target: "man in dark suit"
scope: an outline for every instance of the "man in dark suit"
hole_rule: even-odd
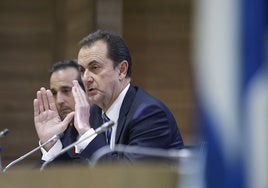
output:
[[[79,135],[79,139],[82,139],[93,133],[95,129],[101,125],[106,119],[116,122],[111,131],[91,137],[75,147],[75,151],[78,157],[84,159],[89,159],[96,151],[104,146],[110,145],[111,151],[117,143],[132,146],[136,146],[167,149],[179,149],[183,147],[183,142],[176,122],[172,114],[164,104],[141,89],[131,84],[131,67],[132,63],[129,51],[122,38],[112,33],[104,31],[97,31],[82,39],[80,43],[81,47],[78,56],[78,61],[81,77],[85,88],[85,92],[80,86],[77,81],[72,81],[74,85],[72,91],[75,101],[75,115],[72,111],[66,118],[74,117],[74,125]],[[50,106],[54,104],[49,92],[42,92],[40,98],[46,100],[39,101],[40,111],[36,113],[37,115],[50,110]],[[142,155],[136,155],[132,153],[119,153],[113,152],[105,158],[134,160],[146,158]],[[62,121],[64,122],[70,121],[69,119]]]

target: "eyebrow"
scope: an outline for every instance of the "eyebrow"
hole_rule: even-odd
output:
[[[88,63],[89,64],[100,63],[98,61],[94,60]]]
[[[88,62],[86,66],[91,66],[93,64],[101,64],[99,61],[93,60],[89,62]],[[79,64],[80,69],[81,68],[85,68],[83,66]]]

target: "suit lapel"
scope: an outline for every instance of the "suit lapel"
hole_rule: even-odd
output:
[[[78,133],[74,127],[70,125],[69,125],[67,129],[65,130],[64,134],[64,138],[62,140],[63,147],[65,147],[71,144],[76,141],[78,134]],[[70,157],[74,157],[74,152],[71,148],[71,150],[68,150],[67,152]]]
[[[134,86],[130,85],[129,90],[128,90],[124,99],[121,107],[120,110],[118,121],[116,133],[115,142],[117,145],[119,142],[120,135],[121,135],[127,119],[127,115],[130,109],[136,93],[136,90]]]

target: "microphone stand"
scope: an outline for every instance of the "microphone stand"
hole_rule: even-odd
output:
[[[9,129],[5,128],[4,130],[0,131],[0,138],[4,137],[5,136],[6,136],[9,131]],[[3,168],[2,163],[2,154],[1,156],[2,150],[2,146],[0,146],[0,170],[2,171]]]
[[[57,140],[62,137],[63,133],[61,133],[56,135],[55,135],[48,140],[46,142],[35,148],[29,152],[18,158],[7,165],[3,170],[3,172],[6,172],[10,167],[24,159],[30,155],[46,145],[50,143],[54,140],[56,139]]]
[[[89,163],[93,166],[96,165],[96,164],[100,158],[107,154],[114,152],[125,153],[130,153],[143,155],[156,157],[165,158],[177,161],[180,159],[185,158],[192,156],[192,154],[191,152],[186,150],[187,149],[179,149],[181,150],[175,149],[168,149],[152,148],[148,147],[134,146],[117,144],[111,150],[110,146],[105,146],[96,151],[92,156]]]
[[[44,170],[45,167],[56,158],[70,149],[76,145],[86,140],[95,135],[97,135],[107,130],[113,126],[114,124],[114,122],[112,121],[108,121],[110,122],[107,122],[103,124],[94,131],[95,132],[91,134],[84,138],[72,143],[72,144],[69,145],[62,149],[61,152],[49,160],[43,163],[40,169],[40,171]]]

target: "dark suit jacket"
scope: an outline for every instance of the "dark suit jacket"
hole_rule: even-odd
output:
[[[158,148],[167,149],[179,149],[183,147],[183,141],[176,122],[170,110],[161,102],[147,93],[141,88],[130,85],[130,87],[126,94],[121,107],[116,132],[115,144],[120,144],[137,146]],[[105,135],[104,133],[97,136],[80,154],[73,156],[69,152],[57,159],[70,158],[90,159],[93,153],[102,147],[107,145]],[[96,129],[98,127],[102,124],[102,111],[97,105],[93,105],[90,110],[90,123],[92,127]],[[129,160],[137,160],[146,156],[136,155],[129,153],[111,153],[105,157],[114,160],[125,158]],[[70,131],[67,130],[62,140],[65,147],[67,141],[70,136]]]
[[[183,141],[176,122],[170,110],[161,102],[150,95],[140,88],[130,85],[122,104],[120,111],[116,133],[115,144],[132,145],[145,147],[149,147],[167,149],[179,149],[183,147]],[[107,145],[104,133],[103,134],[96,137],[80,155],[81,158],[90,158],[93,153],[98,149],[106,145]],[[102,124],[102,120],[101,115],[102,111],[97,105],[91,107],[90,118],[90,122],[93,128],[96,128]],[[114,153],[108,156],[108,158],[116,158],[116,159],[125,157],[131,160],[142,158],[143,156],[127,153],[119,154]]]

